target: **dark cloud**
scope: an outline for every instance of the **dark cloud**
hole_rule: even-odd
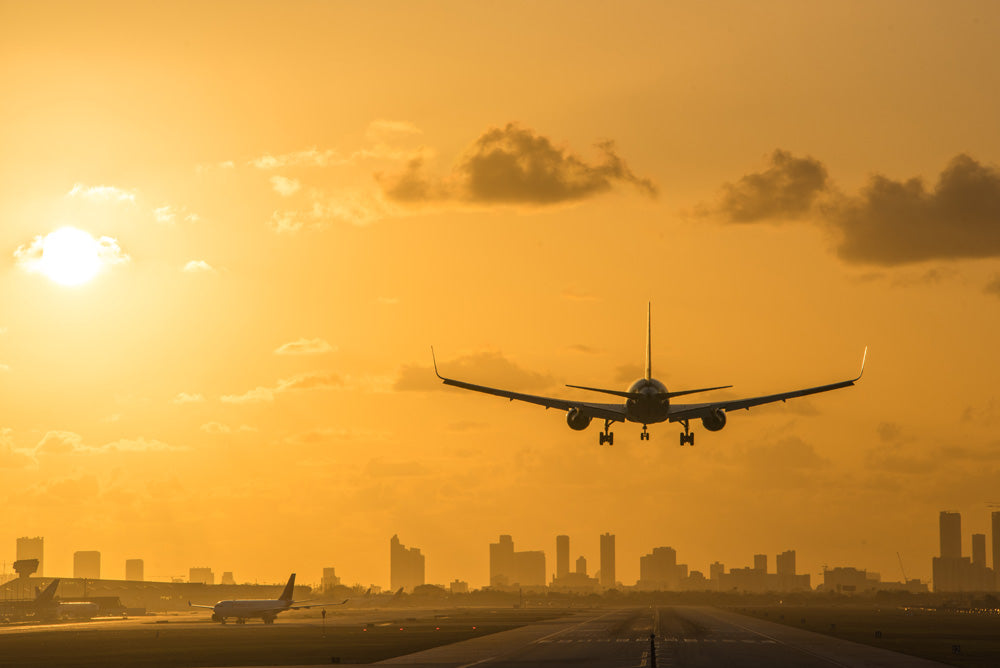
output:
[[[722,201],[717,210],[730,222],[749,223],[770,220],[780,220],[800,217],[811,209],[818,196],[827,189],[828,180],[826,168],[818,161],[810,157],[796,158],[791,153],[778,149],[771,155],[769,167],[765,171],[745,175],[736,184],[725,184]]]
[[[464,356],[438,365],[443,376],[474,383],[518,391],[531,391],[551,387],[554,383],[549,376],[524,370],[497,352],[485,352]],[[398,391],[419,391],[438,390],[448,388],[435,376],[432,366],[404,365],[392,388]]]
[[[387,198],[403,204],[449,201],[488,204],[530,205],[541,206],[576,201],[609,191],[619,183],[630,184],[649,196],[656,196],[657,190],[651,180],[636,176],[617,152],[612,141],[599,142],[596,146],[600,154],[599,160],[590,164],[568,150],[554,145],[550,139],[510,122],[504,128],[492,128],[479,137],[468,151],[458,162],[447,179],[437,180],[426,175],[423,160],[419,158],[412,159],[403,171],[395,175],[375,174]]]
[[[858,197],[845,198],[833,205],[827,215],[844,236],[838,252],[843,259],[853,262],[894,265],[935,259],[980,258],[1000,256],[1000,172],[963,154],[952,159],[940,175],[934,189],[928,190],[920,177],[898,182],[881,175],[874,175]]]

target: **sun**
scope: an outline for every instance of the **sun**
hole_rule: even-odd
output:
[[[52,232],[45,237],[42,243],[42,253],[36,268],[48,278],[62,285],[75,286],[85,283],[95,277],[101,266],[100,245],[90,234],[77,228],[63,227]]]

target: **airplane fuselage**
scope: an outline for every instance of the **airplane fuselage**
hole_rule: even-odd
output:
[[[629,398],[626,402],[626,420],[643,424],[653,424],[663,422],[668,419],[669,400],[667,396],[667,389],[662,382],[651,378],[643,378],[634,382],[627,391],[631,394],[641,395],[636,398]]]
[[[277,614],[288,609],[290,602],[281,600],[229,600],[216,603],[213,608],[213,620],[223,622],[228,618],[234,618],[238,620],[244,620],[254,618],[262,618],[266,622],[273,621]]]

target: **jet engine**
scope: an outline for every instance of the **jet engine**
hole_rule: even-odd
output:
[[[720,408],[717,408],[712,411],[710,415],[702,418],[702,424],[705,429],[713,432],[721,430],[726,424],[727,419],[725,411]]]
[[[574,407],[567,412],[567,424],[571,429],[580,431],[586,429],[589,425],[592,419],[592,417],[582,413],[579,409]]]

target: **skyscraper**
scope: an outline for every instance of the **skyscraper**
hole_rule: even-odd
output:
[[[759,573],[767,573],[767,554],[754,554],[754,570]]]
[[[141,559],[127,559],[125,563],[125,579],[129,581],[144,581],[144,561]]]
[[[940,516],[940,556],[943,558],[961,558],[961,517],[959,513],[955,512],[941,511]]]
[[[16,542],[16,560],[37,559],[39,563],[35,576],[38,577],[43,577],[43,571],[44,537],[38,537],[32,538],[26,537],[19,537]]]
[[[991,535],[993,559],[993,568],[994,572],[997,577],[997,583],[1000,588],[1000,511],[993,511],[991,517]]]
[[[569,536],[565,535],[560,535],[556,537],[556,578],[562,578],[569,574],[570,570],[570,559],[569,548],[570,550]]]
[[[393,590],[403,589],[411,593],[415,587],[425,584],[425,558],[418,548],[406,548],[399,540],[396,534],[390,540],[390,576],[391,586]]]
[[[490,587],[503,587],[513,584],[511,578],[514,571],[514,546],[512,536],[501,534],[497,543],[491,543],[489,547],[490,565]]]
[[[78,551],[74,553],[74,578],[100,579],[100,551]]]
[[[777,555],[776,560],[776,568],[778,576],[791,576],[795,575],[796,567],[796,554],[794,550],[789,550]]]
[[[976,566],[986,567],[986,538],[985,534],[972,534],[972,564]]]
[[[614,588],[616,584],[615,561],[615,535],[606,533],[600,536],[600,585],[605,588]]]

